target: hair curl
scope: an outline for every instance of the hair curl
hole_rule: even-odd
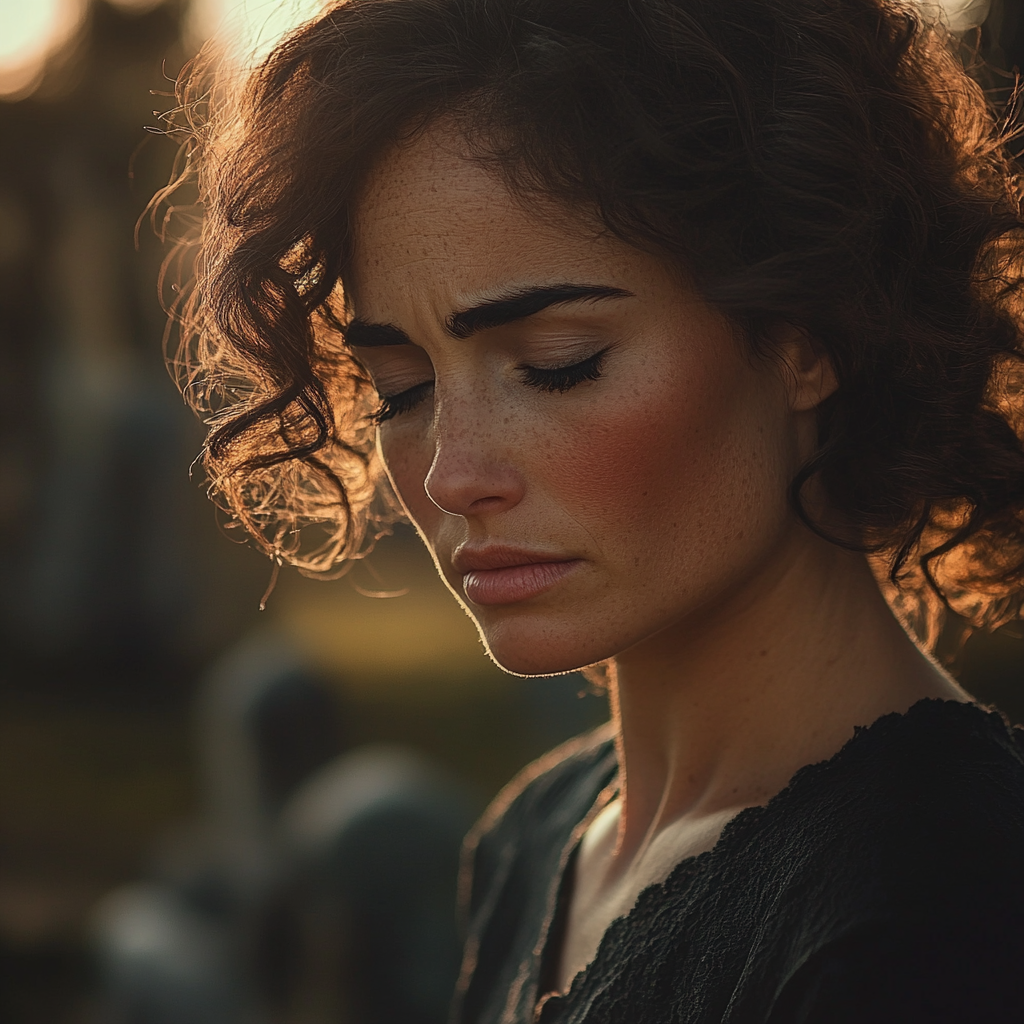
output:
[[[457,117],[476,151],[524,199],[541,192],[572,207],[594,210],[616,236],[688,267],[704,297],[745,329],[756,349],[765,347],[779,323],[795,325],[819,341],[832,359],[840,387],[821,407],[819,450],[792,484],[793,504],[812,528],[883,559],[890,579],[921,608],[953,607],[976,625],[994,627],[1020,614],[1024,576],[1024,375],[1021,371],[1024,255],[1022,190],[1006,120],[999,124],[938,26],[924,23],[909,0],[347,0],[287,39],[250,75],[236,104],[204,122],[192,117],[189,168],[195,168],[204,216],[194,290],[181,305],[182,345],[174,361],[187,397],[211,424],[204,460],[214,490],[269,555],[323,571],[361,551],[368,523],[384,524],[393,513],[373,448],[372,387],[342,340],[341,290],[352,234],[352,208],[367,172],[388,147],[444,117]],[[800,494],[813,477],[844,524],[838,532],[811,520]],[[179,87],[183,110],[192,111],[203,78],[194,68]],[[326,532],[310,550],[302,538],[316,524]]]

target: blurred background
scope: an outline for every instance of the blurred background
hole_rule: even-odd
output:
[[[441,1023],[458,958],[452,900],[458,843],[468,824],[518,768],[553,745],[607,718],[606,702],[578,676],[525,681],[505,676],[485,659],[472,627],[441,587],[414,537],[402,526],[348,576],[328,584],[284,573],[263,614],[257,609],[270,577],[269,564],[226,531],[188,471],[202,438],[162,367],[163,320],[155,283],[163,250],[149,229],[134,230],[151,194],[168,179],[176,143],[158,132],[177,72],[208,36],[219,34],[231,59],[248,60],[316,10],[317,0],[0,0],[0,1022],[7,1024]],[[956,667],[970,691],[1024,721],[1024,642],[1005,632],[970,639]],[[1024,61],[1024,2],[1004,0],[982,8],[982,50],[991,64],[1007,70]],[[408,591],[392,599],[365,592]]]

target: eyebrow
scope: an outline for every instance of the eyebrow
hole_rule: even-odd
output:
[[[528,287],[508,293],[466,309],[453,312],[445,319],[445,327],[450,336],[464,340],[477,333],[528,318],[550,307],[570,303],[629,297],[634,294],[623,289],[600,285],[559,284],[548,286]],[[412,344],[411,340],[405,332],[394,325],[368,322],[357,317],[350,321],[344,331],[345,340],[351,347],[374,347]]]

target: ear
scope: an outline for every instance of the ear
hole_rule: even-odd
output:
[[[809,335],[807,331],[789,324],[781,324],[771,332],[771,341],[780,363],[789,391],[792,411],[806,411],[813,410],[836,390],[838,383],[832,363],[822,345]]]

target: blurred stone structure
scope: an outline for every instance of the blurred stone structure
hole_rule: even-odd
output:
[[[460,946],[454,915],[459,848],[472,816],[460,788],[425,759],[400,746],[372,745],[342,755],[338,704],[280,636],[263,634],[247,639],[214,667],[201,689],[197,705],[199,759],[203,767],[204,815],[192,828],[159,851],[152,880],[115,890],[98,907],[92,932],[103,985],[103,1014],[108,1024],[252,1024],[299,1020],[312,1024],[443,1024],[458,970]]]

